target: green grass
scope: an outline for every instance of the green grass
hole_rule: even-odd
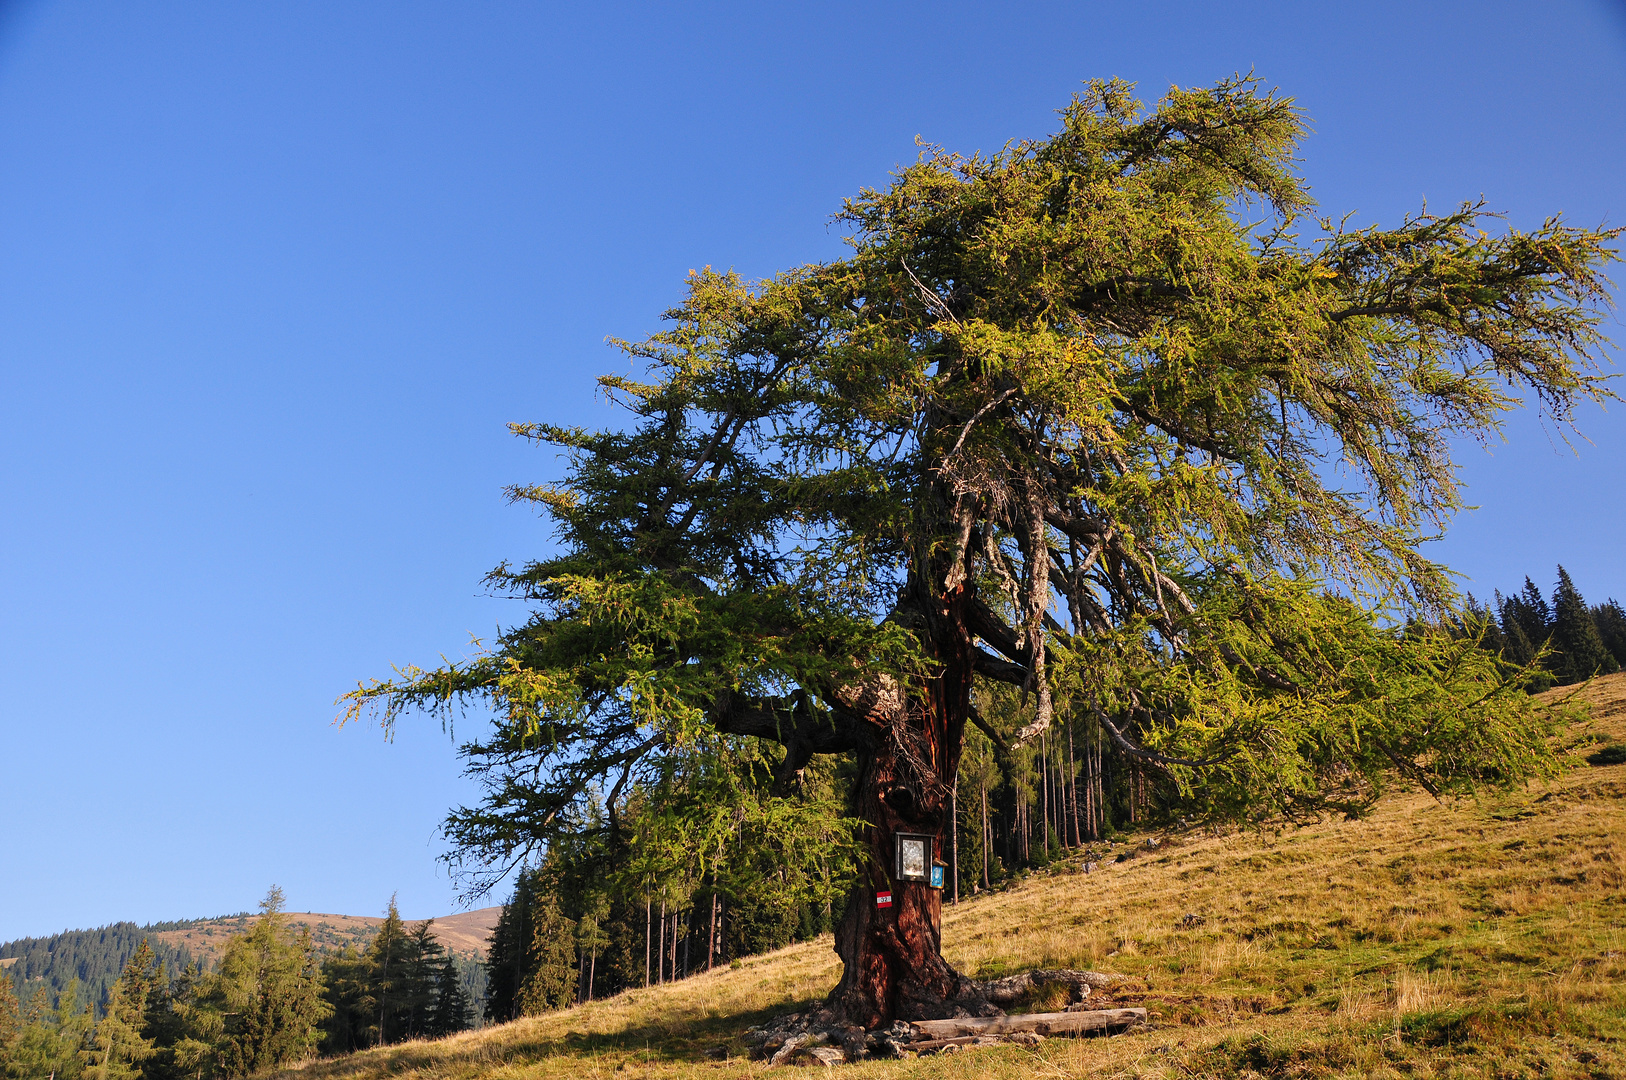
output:
[[[1052,1039],[1031,1050],[1003,1047],[848,1067],[851,1077],[1626,1077],[1626,885],[1620,841],[1626,830],[1626,764],[1586,765],[1585,753],[1626,737],[1626,675],[1589,686],[1594,720],[1570,736],[1572,770],[1552,785],[1445,806],[1417,794],[1391,797],[1365,822],[1331,822],[1269,834],[1178,835],[1132,859],[1084,876],[1073,862],[948,910],[944,922],[944,951],[961,970],[986,977],[1034,967],[1085,967],[1130,975],[1111,1003],[1147,1006],[1155,1020],[1151,1030],[1109,1039]],[[417,1043],[307,1064],[286,1080],[454,1080],[634,1075],[678,1078],[754,1075],[764,1066],[744,1059],[737,1037],[748,1025],[822,997],[839,974],[827,937],[700,977],[433,1043]]]

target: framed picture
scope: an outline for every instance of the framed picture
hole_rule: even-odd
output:
[[[930,874],[934,856],[934,836],[923,834],[895,833],[896,866],[895,879],[905,881],[925,883],[930,881]]]

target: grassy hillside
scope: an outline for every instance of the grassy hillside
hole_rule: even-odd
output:
[[[1588,766],[1583,756],[1603,741],[1626,742],[1625,674],[1588,687],[1594,720],[1566,738],[1572,771],[1547,786],[1448,806],[1414,794],[1392,797],[1366,822],[1330,822],[1269,834],[1167,836],[1156,850],[1118,846],[1132,857],[1085,876],[1075,865],[950,909],[944,924],[944,950],[962,970],[985,976],[1034,967],[1082,967],[1121,972],[1134,978],[1113,1000],[1149,1007],[1152,1029],[1110,1039],[1050,1040],[1031,1050],[1010,1046],[846,1067],[852,1077],[1092,1076],[1223,1077],[1624,1076],[1626,1067],[1626,910],[1621,843],[1626,830],[1626,765]],[[306,1065],[285,1080],[370,1080],[406,1076],[437,1080],[610,1076],[709,1077],[756,1074],[763,1066],[743,1059],[737,1036],[747,1025],[821,997],[838,975],[827,937],[693,979],[433,1043],[417,1043]]]

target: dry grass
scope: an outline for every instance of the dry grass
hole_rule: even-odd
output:
[[[1626,741],[1626,675],[1588,687],[1594,719],[1566,739],[1576,768],[1547,787],[1444,806],[1415,794],[1392,797],[1367,821],[1326,823],[1267,835],[1177,836],[1089,876],[1066,869],[951,908],[944,923],[945,952],[960,969],[984,977],[1032,967],[1084,967],[1124,972],[1135,980],[1115,1000],[1149,1007],[1153,1029],[1112,1039],[1050,1040],[1031,1051],[1010,1046],[848,1068],[857,1077],[1085,1076],[1140,1077],[1626,1077],[1626,914],[1621,839],[1626,830],[1626,765],[1587,767],[1581,757],[1599,741]],[[819,998],[837,979],[837,963],[827,938],[686,981],[438,1042],[412,1044],[307,1065],[285,1080],[376,1080],[401,1074],[425,1080],[516,1080],[621,1074],[676,1078],[755,1075],[763,1066],[740,1058],[736,1034],[758,1019]],[[722,1045],[734,1056],[712,1061],[704,1052]]]
[[[187,929],[162,931],[150,935],[156,940],[178,948],[185,947],[193,957],[208,963],[218,962],[230,938],[245,931],[255,917],[204,919]],[[433,933],[439,942],[455,954],[484,956],[491,931],[495,925],[501,907],[488,907],[452,915],[434,917]],[[319,947],[336,950],[347,945],[363,945],[384,921],[383,917],[289,912],[286,919],[291,925],[310,929]]]

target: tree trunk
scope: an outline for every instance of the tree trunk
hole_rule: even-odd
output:
[[[706,966],[706,971],[711,972],[716,951],[717,923],[718,898],[714,890],[711,898],[710,911],[710,924],[708,934],[708,944]],[[714,889],[715,891],[715,874],[714,876]]]
[[[980,782],[981,804],[982,871],[982,885],[985,890],[991,889],[991,884],[989,870],[989,850],[990,840],[986,780]]]
[[[984,1005],[973,984],[949,966],[940,953],[942,893],[928,884],[896,880],[896,832],[934,836],[934,855],[942,855],[952,843],[951,794],[970,708],[972,677],[972,636],[965,626],[963,585],[945,597],[940,595],[925,613],[927,645],[935,649],[936,672],[891,698],[892,704],[876,704],[883,696],[866,688],[854,709],[868,719],[858,751],[853,814],[868,822],[868,865],[863,867],[835,936],[835,949],[844,962],[843,977],[828,999],[830,1006],[850,1022],[872,1029],[897,1021],[952,1016],[957,1008]],[[890,905],[877,906],[879,894],[890,894]]]

